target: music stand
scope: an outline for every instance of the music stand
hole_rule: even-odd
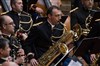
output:
[[[100,43],[99,45],[100,41],[100,38],[99,37],[95,37],[93,38],[86,38],[82,40],[80,45],[79,46],[76,50],[74,54],[76,56],[82,56],[86,53],[84,52],[90,51],[90,53],[95,53],[93,54],[98,53],[100,52]]]

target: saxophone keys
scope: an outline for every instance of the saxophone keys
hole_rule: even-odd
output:
[[[60,51],[63,55],[64,54],[68,52],[68,47],[64,44],[61,43],[59,46]]]

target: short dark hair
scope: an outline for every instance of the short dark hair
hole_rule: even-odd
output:
[[[9,40],[5,38],[1,37],[0,38],[0,49],[5,49],[6,45],[9,44]]]
[[[12,5],[16,3],[16,0],[10,0],[10,4],[12,8]]]
[[[60,10],[60,8],[56,6],[52,6],[50,7],[49,7],[47,11],[47,15],[50,14],[52,15],[53,8],[54,9]]]
[[[8,15],[0,15],[0,30],[2,29],[4,22],[5,24],[5,18],[3,17]]]

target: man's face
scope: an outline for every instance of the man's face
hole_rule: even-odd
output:
[[[16,0],[16,2],[13,6],[13,9],[17,12],[21,12],[23,9],[23,4],[22,0]]]
[[[5,16],[6,19],[5,20],[4,29],[7,34],[13,34],[15,29],[14,30],[15,25],[12,19],[13,18],[8,17],[10,16]]]
[[[11,50],[8,43],[7,45],[6,43],[6,47],[4,49],[0,49],[0,52],[3,57],[8,57],[10,54],[10,50]]]
[[[60,10],[54,9],[53,8],[52,15],[49,16],[50,20],[50,22],[54,25],[59,23],[61,18],[61,14],[62,15]]]
[[[95,0],[82,0],[82,3],[86,8],[91,9],[93,7],[94,1]]]

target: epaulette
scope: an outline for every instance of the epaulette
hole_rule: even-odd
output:
[[[64,23],[60,22],[61,25],[64,25]]]
[[[30,14],[24,11],[22,11],[22,14],[29,15],[30,15]]]
[[[10,11],[7,11],[2,13],[0,14],[2,15],[6,14]]]
[[[26,16],[30,17],[32,16],[28,13],[24,11],[22,11],[21,14],[21,16]]]
[[[33,26],[37,26],[43,23],[44,22],[38,22],[40,23],[33,24]]]
[[[97,22],[100,21],[100,19],[96,19],[95,21]]]
[[[78,9],[80,8],[77,7],[73,9],[69,12],[71,13],[77,10]]]
[[[98,7],[96,8],[100,10],[100,7]]]

